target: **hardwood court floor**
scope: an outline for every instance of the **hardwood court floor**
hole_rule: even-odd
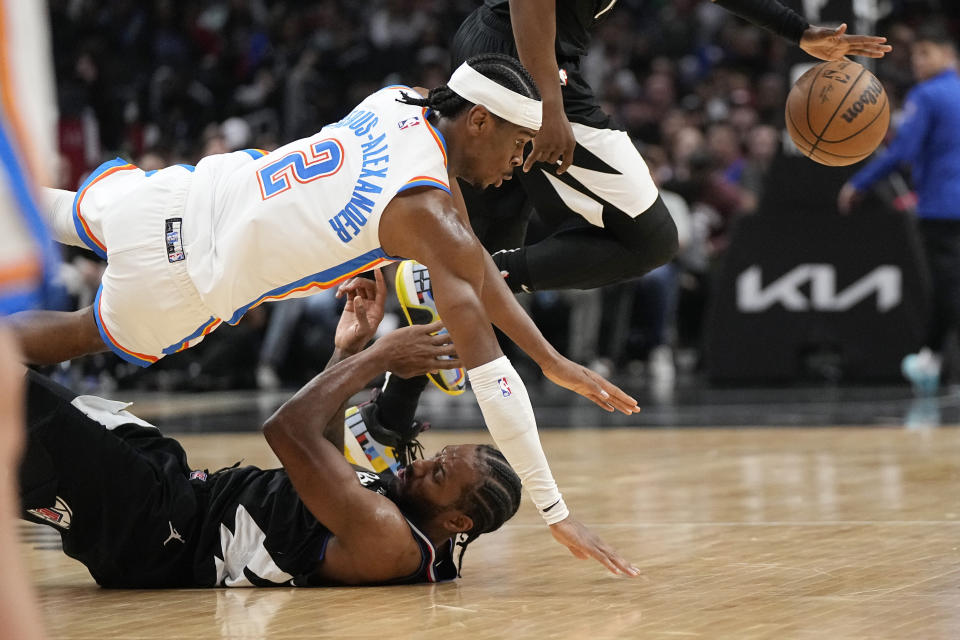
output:
[[[638,638],[773,639],[960,638],[960,429],[836,428],[808,429],[565,430],[544,432],[543,439],[556,475],[574,512],[643,569],[642,577],[632,580],[611,576],[593,561],[577,561],[555,543],[528,503],[505,529],[474,542],[466,557],[463,579],[451,584],[383,588],[112,591],[99,589],[82,567],[55,550],[57,536],[43,528],[22,524],[22,550],[30,561],[50,638],[78,639],[263,638]],[[252,464],[272,464],[272,457],[257,434],[181,437],[195,467],[217,467],[243,457]],[[434,431],[426,434],[428,449],[443,443],[485,440],[484,433]]]

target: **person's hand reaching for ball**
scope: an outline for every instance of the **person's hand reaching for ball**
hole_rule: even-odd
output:
[[[846,56],[861,56],[873,58],[881,58],[892,50],[892,46],[886,44],[886,38],[877,36],[850,35],[846,33],[848,26],[844,23],[835,29],[826,27],[810,26],[804,32],[799,45],[805,52],[814,57],[827,61],[838,60]]]

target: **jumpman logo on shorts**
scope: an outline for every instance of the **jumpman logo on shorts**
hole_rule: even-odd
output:
[[[170,534],[164,542],[162,546],[166,546],[170,541],[175,540],[185,544],[185,541],[181,535],[176,530],[173,526],[172,522],[168,521],[170,528]]]

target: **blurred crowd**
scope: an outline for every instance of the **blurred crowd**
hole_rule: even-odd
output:
[[[60,116],[59,187],[73,189],[101,162],[120,154],[146,170],[183,162],[192,164],[205,155],[252,147],[270,149],[313,132],[344,115],[366,95],[392,82],[432,87],[443,83],[449,72],[447,44],[461,21],[479,0],[109,0],[50,0]],[[610,373],[628,373],[653,382],[672,384],[677,373],[694,370],[712,266],[725,249],[730,225],[740,216],[755,214],[762,205],[767,170],[783,145],[783,107],[789,87],[790,45],[738,19],[710,2],[695,0],[620,0],[596,34],[583,69],[606,109],[639,146],[677,222],[682,244],[679,257],[641,280],[595,292],[540,292],[523,300],[547,336],[570,356]],[[308,300],[279,302],[257,308],[237,327],[222,327],[199,346],[144,371],[134,370],[109,353],[72,365],[69,374],[94,386],[117,384],[171,389],[291,386],[323,367],[331,347],[338,301],[326,293]],[[908,55],[913,23],[931,9],[958,12],[943,2],[890,1],[876,31],[888,37],[895,49],[875,70],[889,92],[895,113],[912,80]],[[100,266],[92,255],[78,250],[67,253],[62,281],[77,306],[89,303],[95,293]]]

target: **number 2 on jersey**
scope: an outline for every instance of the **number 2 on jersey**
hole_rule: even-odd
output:
[[[305,183],[335,174],[342,166],[344,153],[340,142],[334,139],[325,139],[309,145],[308,151],[311,157],[299,150],[290,153],[260,169],[257,174],[262,196],[264,200],[289,190],[292,185],[291,178],[301,183]]]

